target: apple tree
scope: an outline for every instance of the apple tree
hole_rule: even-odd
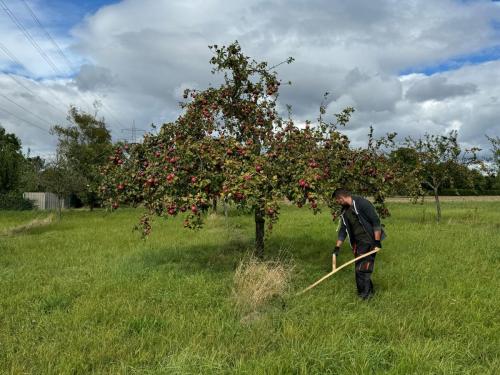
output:
[[[407,137],[404,142],[404,147],[414,150],[413,155],[415,163],[415,169],[420,182],[432,190],[435,200],[437,215],[437,221],[441,221],[441,208],[439,198],[439,189],[446,183],[453,185],[454,175],[461,174],[461,169],[465,167],[468,168],[474,165],[481,165],[482,163],[477,158],[476,153],[481,149],[474,147],[467,149],[462,149],[458,141],[458,132],[454,130],[445,135],[434,135],[426,134],[421,138],[415,139],[411,137]],[[473,186],[473,181],[469,180],[469,185]],[[469,173],[467,179],[473,175]]]
[[[269,230],[278,219],[281,202],[286,199],[301,207],[307,204],[314,213],[319,211],[319,203],[324,202],[334,210],[331,192],[340,185],[349,185],[356,191],[374,196],[377,206],[382,214],[389,214],[382,202],[394,176],[391,165],[379,151],[388,138],[376,141],[370,136],[371,146],[366,149],[351,149],[348,137],[340,132],[339,128],[345,126],[354,110],[349,108],[334,116],[330,122],[324,121],[325,107],[321,105],[318,123],[299,126],[290,118],[284,119],[278,114],[277,101],[281,83],[276,72],[265,62],[257,62],[244,55],[237,42],[225,47],[212,46],[212,73],[222,73],[223,79],[221,85],[203,90],[186,90],[184,94],[185,102],[181,104],[183,112],[174,122],[162,125],[157,134],[147,134],[141,144],[118,146],[102,172],[101,195],[113,209],[122,204],[143,204],[146,210],[141,220],[144,236],[150,233],[152,216],[167,216],[184,215],[184,227],[197,228],[202,226],[203,216],[213,200],[220,197],[233,203],[239,210],[252,213],[255,221],[256,241],[255,255],[263,257],[266,222]]]

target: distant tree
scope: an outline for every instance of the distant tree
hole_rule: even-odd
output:
[[[79,111],[74,107],[70,107],[68,119],[73,125],[68,127],[58,126],[53,127],[53,132],[58,136],[58,150],[60,158],[64,159],[67,166],[73,170],[72,174],[79,175],[78,179],[82,184],[75,192],[84,203],[89,205],[92,210],[98,201],[97,191],[100,181],[99,169],[105,164],[112,151],[111,135],[105,124],[104,120],[98,118],[94,115]]]
[[[43,191],[45,190],[41,180],[41,176],[43,171],[45,167],[45,160],[38,156],[30,157],[30,150],[24,159],[24,161],[22,169],[19,183],[20,187],[23,191]]]
[[[469,167],[475,164],[481,164],[476,155],[479,149],[475,147],[470,149],[463,150],[457,141],[458,135],[457,131],[452,131],[447,135],[433,135],[425,134],[423,138],[415,139],[411,137],[407,137],[404,142],[405,147],[415,150],[417,159],[416,168],[421,183],[431,189],[434,195],[437,213],[437,220],[441,221],[441,208],[439,198],[439,189],[446,183],[451,183],[453,186],[453,176],[461,172],[456,170],[464,167]],[[473,186],[473,180],[468,183]]]
[[[498,136],[494,137],[490,137],[486,135],[487,139],[491,142],[491,148],[490,150],[492,154],[489,160],[492,164],[490,170],[491,174],[494,179],[493,187],[496,189],[500,189],[500,137]]]
[[[85,181],[83,176],[75,170],[66,158],[62,157],[60,153],[57,151],[55,159],[48,162],[41,175],[41,182],[47,191],[54,193],[58,198],[59,203],[58,206],[58,214],[60,220],[61,218],[61,210],[64,199],[70,195],[70,194],[80,190]]]
[[[398,176],[395,181],[392,193],[398,195],[403,195],[417,198],[423,194],[423,191],[421,187],[421,177],[419,171],[419,160],[417,151],[415,149],[407,147],[399,147],[389,153],[389,161],[392,165]]]
[[[21,151],[21,142],[15,134],[7,133],[5,129],[0,126],[0,193],[5,193],[12,192],[18,189],[24,158]]]

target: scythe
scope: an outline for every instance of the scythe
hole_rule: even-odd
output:
[[[323,277],[300,292],[295,295],[300,295],[304,293],[313,288],[343,268],[359,260],[377,252],[381,250],[380,248],[375,248],[375,249],[371,251],[353,259],[336,268],[336,259],[335,255],[333,255],[332,264],[332,268],[333,268],[332,272],[331,272],[324,276]]]

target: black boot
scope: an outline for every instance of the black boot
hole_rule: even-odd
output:
[[[374,293],[373,282],[372,284],[371,277],[371,273],[365,272],[356,272],[356,281],[358,293],[358,296],[363,299],[368,299],[372,297]]]

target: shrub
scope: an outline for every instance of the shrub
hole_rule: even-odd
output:
[[[32,210],[34,207],[33,202],[25,198],[18,194],[7,193],[9,194],[0,194],[0,210]]]
[[[500,195],[500,190],[485,190],[463,189],[454,189],[449,188],[445,189],[441,189],[440,195],[445,196],[469,196],[490,195]]]

